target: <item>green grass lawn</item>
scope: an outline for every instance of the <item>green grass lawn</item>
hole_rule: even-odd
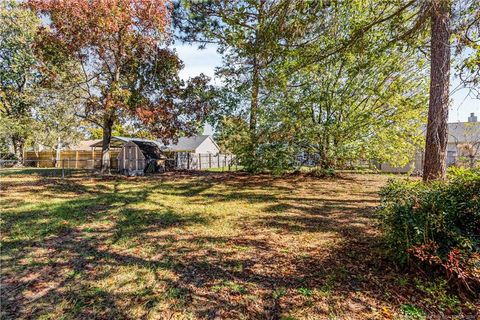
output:
[[[400,273],[380,253],[378,224],[373,212],[379,204],[377,192],[389,177],[382,175],[346,175],[342,178],[322,180],[301,176],[275,178],[265,175],[249,176],[236,173],[171,174],[151,177],[89,177],[86,173],[75,172],[65,180],[36,172],[7,171],[0,173],[1,189],[1,319],[44,319],[376,319],[409,319],[474,312],[475,306],[461,303],[438,284],[432,292],[426,284]]]

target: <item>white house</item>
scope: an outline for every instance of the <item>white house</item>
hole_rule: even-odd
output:
[[[480,160],[480,123],[474,113],[471,113],[468,119],[468,122],[457,122],[448,124],[447,160],[447,166],[458,164],[460,160],[461,160],[474,162]],[[420,172],[423,170],[424,155],[423,149],[415,154],[414,160],[409,164],[403,167],[399,168],[392,167],[387,164],[381,164],[380,169],[385,172],[394,172],[403,173],[411,171]]]
[[[187,137],[183,137],[179,138],[177,143],[173,143],[166,145],[160,142],[159,142],[164,150],[174,152],[184,152],[202,154],[216,154],[220,153],[220,148],[210,135],[199,135],[197,136]]]
[[[480,158],[480,123],[472,112],[467,122],[450,123],[448,129],[447,161],[447,165],[452,165],[458,162],[459,157],[470,157],[478,159]]]

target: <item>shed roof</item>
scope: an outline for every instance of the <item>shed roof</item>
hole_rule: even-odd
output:
[[[150,142],[158,145],[157,141],[153,140],[144,139],[127,137],[115,136],[111,138],[110,146],[113,148],[122,148],[124,144],[132,141],[133,142]],[[99,140],[99,141],[91,145],[91,147],[102,147],[102,140]]]
[[[135,141],[130,141],[137,145],[142,152],[146,159],[165,159],[166,157],[163,153],[159,147],[157,143],[151,141],[147,141],[133,140]]]

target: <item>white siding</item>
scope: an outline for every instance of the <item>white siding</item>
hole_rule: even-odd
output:
[[[220,152],[219,148],[216,145],[210,137],[209,137],[206,139],[196,148],[195,153],[206,154],[210,153],[212,154],[216,154]]]

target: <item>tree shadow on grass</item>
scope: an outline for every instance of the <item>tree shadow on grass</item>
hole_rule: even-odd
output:
[[[176,213],[173,208],[167,207],[160,209],[151,210],[127,209],[121,210],[118,214],[118,219],[112,239],[113,244],[121,239],[130,239],[134,238],[138,241],[147,240],[153,236],[149,232],[157,232],[163,229],[185,227],[196,224],[206,225],[210,219],[198,213],[185,215]]]
[[[61,168],[16,168],[12,169],[6,169],[0,170],[0,177],[8,176],[29,175],[35,175],[47,177],[61,177]]]
[[[20,235],[27,235],[32,238],[43,237],[60,233],[69,226],[75,226],[90,221],[97,220],[109,215],[109,211],[115,208],[120,208],[126,204],[144,201],[148,195],[148,189],[125,193],[107,192],[101,192],[82,197],[76,198],[54,203],[42,203],[31,209],[28,206],[26,210],[10,210],[3,213],[2,217],[4,221],[3,230]]]
[[[36,205],[23,201],[20,207],[7,207],[2,213],[2,281],[2,300],[7,301],[3,313],[8,315],[15,314],[22,309],[22,298],[19,292],[28,291],[36,281],[31,279],[30,275],[20,276],[23,269],[28,270],[30,274],[37,274],[41,278],[47,271],[51,265],[51,260],[54,256],[45,257],[46,263],[36,262],[43,252],[56,249],[49,245],[51,238],[66,239],[73,229],[85,223],[111,220],[113,211],[127,212],[126,216],[113,216],[114,219],[119,219],[118,230],[125,233],[146,232],[146,228],[154,225],[167,228],[175,225],[179,226],[183,223],[188,223],[186,218],[176,214],[170,210],[159,212],[125,210],[126,205],[145,202],[155,186],[148,186],[132,191],[118,192],[117,183],[114,184],[113,190],[102,188],[89,188],[72,180],[49,183],[45,190],[62,195],[66,192],[75,192],[78,197],[72,198],[55,197],[63,200],[52,203],[44,202]],[[54,264],[57,268],[62,265]]]
[[[31,273],[40,272],[44,273],[50,268],[50,277],[59,278],[63,267],[73,268],[72,275],[35,297],[22,296],[23,292],[36,285],[35,281],[28,283],[17,282],[3,287],[2,296],[7,297],[4,310],[8,315],[21,317],[35,305],[37,311],[48,312],[48,305],[54,305],[59,301],[68,301],[71,305],[63,316],[74,318],[112,318],[121,319],[134,317],[128,314],[128,309],[138,305],[154,305],[166,297],[162,295],[173,295],[174,300],[182,300],[184,306],[199,319],[238,318],[242,316],[253,319],[278,319],[292,308],[308,302],[298,301],[299,297],[297,292],[299,288],[313,289],[327,287],[333,292],[337,290],[370,292],[372,289],[358,275],[363,273],[368,265],[357,270],[349,267],[354,265],[352,261],[345,262],[345,251],[351,249],[338,247],[333,256],[311,256],[307,258],[301,258],[280,252],[274,248],[275,244],[267,241],[227,237],[189,237],[188,241],[199,245],[188,250],[177,251],[178,246],[171,246],[158,257],[148,259],[124,252],[119,253],[109,249],[102,248],[103,238],[87,239],[75,230],[71,230],[59,239],[53,239],[39,246],[54,250],[46,255],[55,255],[68,254],[68,259],[62,264],[47,264],[30,268]],[[165,294],[160,294],[154,290],[155,285],[135,292],[125,293],[117,293],[90,285],[116,276],[116,270],[121,270],[131,267],[157,271],[169,270],[175,274],[175,279],[163,279],[156,284],[162,283],[168,288]],[[219,249],[206,253],[198,252],[205,243],[225,244],[229,247],[237,246],[248,247],[253,250],[247,254],[230,254]],[[49,275],[45,274],[42,282],[47,282]],[[17,289],[16,295],[10,292]]]
[[[396,276],[390,265],[377,256],[378,238],[368,225],[375,202],[371,200],[312,198],[291,196],[289,187],[276,189],[275,184],[252,194],[235,182],[221,182],[229,187],[224,194],[217,195],[209,189],[217,185],[209,181],[204,184],[187,181],[175,184],[161,183],[144,184],[142,189],[118,192],[118,188],[97,194],[89,191],[87,196],[44,207],[25,210],[6,216],[8,232],[28,232],[28,226],[42,230],[51,225],[47,232],[31,232],[26,239],[14,240],[7,243],[5,271],[2,275],[2,296],[5,300],[3,311],[6,317],[36,317],[54,311],[59,302],[65,303],[62,316],[67,318],[118,319],[139,317],[131,314],[131,310],[141,308],[148,312],[166,303],[161,316],[168,319],[176,311],[201,319],[247,318],[252,319],[280,319],[291,311],[306,308],[318,318],[326,318],[330,316],[368,318],[373,316],[372,307],[379,309],[384,304],[395,305],[395,295],[401,292],[392,280]],[[132,208],[126,205],[148,202],[150,193],[178,196],[187,203],[211,203],[236,200],[267,204],[255,216],[236,221],[239,233],[225,236],[209,236],[177,231],[185,227],[209,224],[209,218],[199,214],[181,214],[174,208],[157,204],[154,210]],[[299,234],[310,236],[316,234],[336,233],[340,240],[331,246],[314,248],[305,245],[297,251],[287,251],[290,242]],[[87,221],[112,220],[105,229],[81,230],[76,228]],[[131,248],[121,249],[112,245],[124,238],[135,245]],[[152,255],[136,252],[144,246],[154,246]],[[134,274],[140,279],[137,287],[127,290]],[[307,295],[311,291],[320,292],[325,296],[312,298]],[[356,301],[352,296],[360,293],[365,299]],[[336,308],[332,311],[321,308],[322,304]],[[36,256],[32,264],[27,263],[32,255]],[[154,280],[147,280],[149,274],[154,274]],[[171,276],[160,276],[167,271]]]
[[[181,215],[169,208],[153,210],[140,210],[124,207],[127,205],[145,201],[151,189],[147,188],[134,192],[108,192],[97,194],[93,197],[74,199],[31,210],[7,212],[4,217],[4,230],[14,240],[8,240],[2,243],[2,259],[3,263],[1,292],[3,299],[2,314],[8,318],[28,318],[32,312],[34,317],[50,312],[55,313],[54,307],[60,300],[73,306],[64,306],[67,314],[61,315],[70,318],[113,318],[117,319],[130,318],[124,310],[115,305],[122,299],[117,295],[95,287],[90,284],[102,279],[116,276],[111,272],[97,273],[107,266],[115,267],[136,266],[156,269],[169,267],[170,262],[149,261],[132,255],[120,254],[108,249],[111,243],[122,237],[133,237],[155,231],[198,223],[203,224],[207,222],[199,215]],[[107,229],[83,230],[76,228],[84,223],[111,219],[111,210],[117,210],[114,221]],[[139,300],[133,294],[130,299]],[[177,286],[172,283],[170,287]]]
[[[376,299],[377,301],[384,302],[383,289],[368,282],[368,276],[372,276],[372,270],[377,270],[375,276],[381,276],[384,269],[370,258],[368,242],[366,238],[362,244],[357,241],[338,246],[328,254],[315,253],[307,257],[302,257],[282,252],[275,247],[275,243],[257,240],[250,242],[245,238],[236,239],[228,238],[200,239],[194,236],[190,241],[204,242],[209,241],[233,244],[236,240],[244,246],[251,246],[252,251],[247,254],[239,253],[233,254],[216,249],[214,253],[193,255],[189,254],[175,255],[171,250],[165,254],[172,255],[173,269],[178,278],[176,286],[189,289],[191,309],[199,319],[203,319],[247,317],[253,319],[279,319],[293,308],[300,308],[304,302],[307,306],[309,301],[304,301],[298,291],[302,288],[324,290],[336,298],[350,292],[361,292]],[[360,306],[367,312],[370,306]]]

